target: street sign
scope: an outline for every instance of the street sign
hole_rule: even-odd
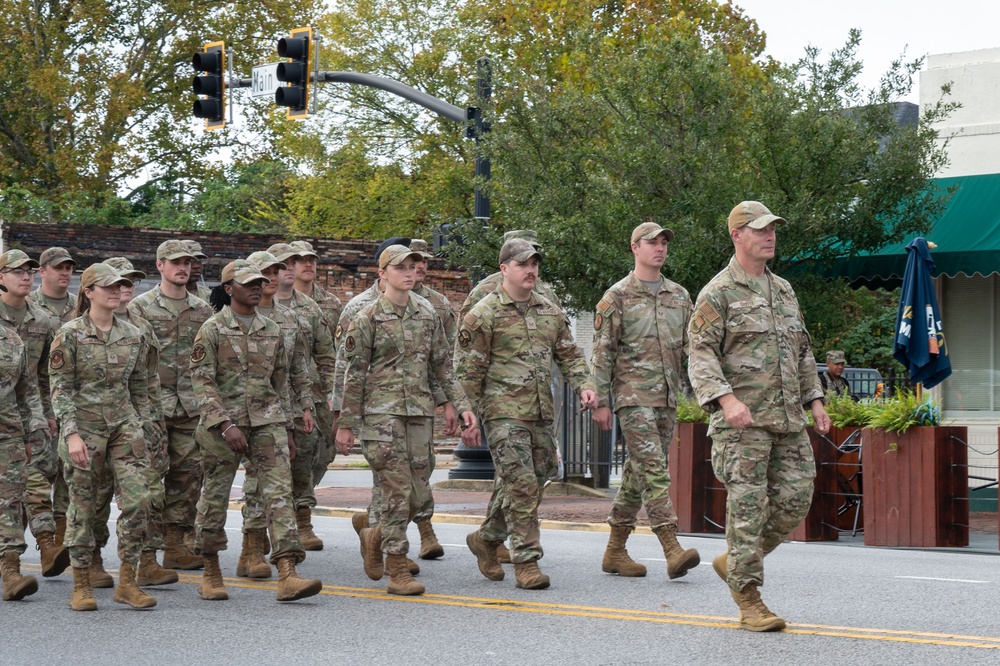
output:
[[[253,67],[252,72],[251,98],[263,97],[274,99],[275,92],[281,84],[277,78],[276,71],[279,63],[271,63]]]

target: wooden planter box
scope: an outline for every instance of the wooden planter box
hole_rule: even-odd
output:
[[[671,478],[669,493],[678,517],[678,531],[690,533],[724,533],[726,510],[726,492],[722,483],[715,477],[711,463],[712,440],[707,435],[708,425],[700,423],[677,423],[675,439],[670,444],[668,455],[669,471]]]
[[[838,477],[841,473],[838,461],[840,454],[837,447],[853,431],[834,428],[826,435],[826,439],[816,434],[813,428],[809,427],[807,431],[809,435],[816,466],[816,477],[814,481],[814,490],[810,512],[787,538],[797,541],[831,541],[840,539],[837,527],[837,510],[842,505],[838,484]]]
[[[948,547],[968,546],[969,541],[968,464],[967,435],[967,427],[913,427],[902,435],[865,427],[862,436],[862,464],[864,472],[864,541],[866,545],[881,546]]]

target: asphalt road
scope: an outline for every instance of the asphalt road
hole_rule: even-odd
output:
[[[768,558],[764,601],[789,621],[789,629],[779,634],[755,634],[735,629],[735,605],[707,562],[722,549],[721,539],[685,538],[683,543],[700,549],[704,563],[680,580],[668,581],[662,554],[653,536],[635,535],[628,541],[631,554],[651,569],[646,579],[623,579],[600,572],[600,560],[607,537],[605,533],[547,530],[542,533],[547,553],[540,565],[554,580],[548,591],[516,590],[511,565],[502,583],[483,579],[463,542],[469,526],[440,524],[436,528],[447,553],[441,561],[424,563],[419,579],[429,590],[423,597],[394,597],[384,594],[385,581],[370,581],[362,571],[355,534],[346,518],[314,518],[318,532],[328,545],[325,551],[309,554],[299,573],[324,579],[324,593],[301,603],[277,604],[274,581],[251,582],[234,577],[239,541],[239,515],[230,511],[231,549],[221,555],[231,600],[207,603],[196,595],[197,574],[183,574],[180,584],[150,589],[160,602],[155,609],[139,612],[111,602],[113,590],[97,590],[99,612],[77,613],[66,608],[72,585],[70,573],[40,582],[40,592],[23,602],[0,602],[1,663],[132,664],[498,664],[943,664],[996,664],[1000,658],[1000,561],[996,556],[787,543]],[[26,572],[38,573],[37,551],[29,550],[24,557]],[[117,557],[109,547],[105,555],[109,569],[117,568]],[[419,537],[411,527],[414,548]]]

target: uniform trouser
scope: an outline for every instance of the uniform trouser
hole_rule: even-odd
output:
[[[316,507],[316,502],[313,483],[313,461],[315,457],[318,434],[315,428],[312,433],[305,433],[303,420],[300,416],[294,420],[295,428],[293,435],[296,451],[295,457],[290,462],[293,510],[303,506]],[[245,502],[242,510],[244,531],[266,529],[267,521],[260,494],[256,471],[249,466],[245,466],[245,472],[243,489],[245,496]]]
[[[117,524],[118,552],[122,562],[137,563],[146,537],[150,503],[149,482],[149,458],[140,422],[133,420],[116,425],[76,423],[90,454],[90,460],[85,466],[77,466],[70,460],[65,437],[60,438],[59,449],[70,498],[67,514],[67,529],[65,541],[74,567],[89,567],[92,553],[97,545],[94,528],[99,501],[99,488],[105,473],[106,460],[110,460],[114,478],[114,486],[119,490],[121,511]]]
[[[10,550],[22,554],[26,549],[22,516],[22,505],[26,482],[26,460],[25,441],[19,437],[0,439],[0,555]]]
[[[195,547],[198,554],[214,555],[227,548],[228,541],[225,529],[231,487],[241,460],[245,460],[247,471],[256,477],[270,533],[272,563],[289,555],[300,562],[305,558],[297,530],[291,491],[291,475],[286,431],[280,423],[256,427],[238,425],[246,439],[250,450],[244,455],[234,452],[227,446],[217,429],[208,430],[199,424],[197,434],[201,449],[201,459],[204,472],[204,488],[197,505],[197,515],[195,523]]]
[[[381,489],[382,507],[379,521],[382,531],[382,551],[388,554],[407,554],[409,546],[406,534],[407,526],[418,514],[423,499],[416,489],[429,483],[433,417],[409,417],[385,415],[365,416],[361,437],[363,453],[371,468],[376,486]]]
[[[164,488],[164,506],[162,514],[162,522],[167,525],[177,525],[187,529],[193,526],[196,512],[196,507],[202,484],[202,469],[199,447],[194,435],[199,419],[184,416],[166,419],[166,434],[168,442],[169,469],[163,480]]]
[[[416,495],[415,502],[418,507],[417,511],[413,518],[416,523],[432,519],[434,512],[434,498],[430,482],[430,478],[436,466],[436,457],[434,453],[433,432],[432,428],[432,438],[429,445],[428,467],[427,474],[415,480],[414,492]],[[368,508],[369,524],[373,525],[379,522],[382,511],[382,494],[381,489],[377,483],[373,483],[370,503]]]
[[[762,428],[749,428],[744,430],[720,429],[713,434],[712,459],[713,471],[727,489],[726,535],[728,548],[728,583],[733,590],[740,591],[749,583],[764,584],[763,557],[772,551],[789,535],[808,513],[810,507],[816,470],[808,435],[804,430],[793,433],[774,433]]]
[[[669,525],[677,527],[677,516],[669,496],[670,478],[668,468],[668,450],[674,434],[677,410],[666,407],[653,407],[637,406],[619,408],[616,413],[623,432],[627,455],[623,466],[621,484],[614,500],[608,522],[612,526],[635,527],[639,509],[645,506],[652,530]]]
[[[557,461],[555,445],[552,436],[551,421],[522,421],[510,419],[496,419],[486,422],[485,427],[490,451],[501,486],[499,492],[496,484],[487,517],[480,529],[480,536],[487,541],[502,540],[509,536],[512,563],[524,563],[539,559],[543,556],[538,523],[538,506],[545,481],[556,473]]]
[[[146,422],[143,427],[149,453],[150,463],[149,467],[150,509],[147,537],[143,550],[161,550],[165,548],[164,539],[164,524],[165,492],[164,477],[168,474],[170,466],[170,459],[166,444],[165,434],[159,424]]]
[[[32,453],[31,460],[26,467],[27,480],[23,499],[28,518],[28,525],[34,537],[47,532],[51,533],[55,531],[52,496],[54,483],[61,465],[51,437],[45,430],[38,430],[29,434],[28,441]]]
[[[317,453],[314,459],[313,477],[312,484],[313,488],[319,485],[327,472],[328,467],[335,459],[337,452],[334,439],[333,427],[334,415],[324,400],[315,404],[314,415],[316,423],[317,447]]]

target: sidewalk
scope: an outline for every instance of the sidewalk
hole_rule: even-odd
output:
[[[554,482],[547,487],[539,508],[541,528],[603,532],[610,531],[606,522],[617,487],[596,490]],[[477,525],[482,521],[491,495],[492,481],[455,481],[449,480],[434,484],[435,522]],[[313,513],[326,516],[347,517],[358,511],[366,511],[370,496],[370,489],[329,486],[316,487],[317,506]],[[970,543],[967,547],[946,549],[955,552],[1000,555],[997,514],[983,512],[970,515]],[[841,534],[838,541],[828,541],[823,544],[857,547],[864,546],[863,535]],[[453,466],[455,462],[449,451],[439,451],[436,464],[439,469]],[[637,532],[650,534],[648,519],[644,511],[639,511]],[[341,463],[339,459],[330,468],[355,468],[358,458],[350,458]],[[724,539],[722,533],[706,534],[698,533],[699,537]]]

